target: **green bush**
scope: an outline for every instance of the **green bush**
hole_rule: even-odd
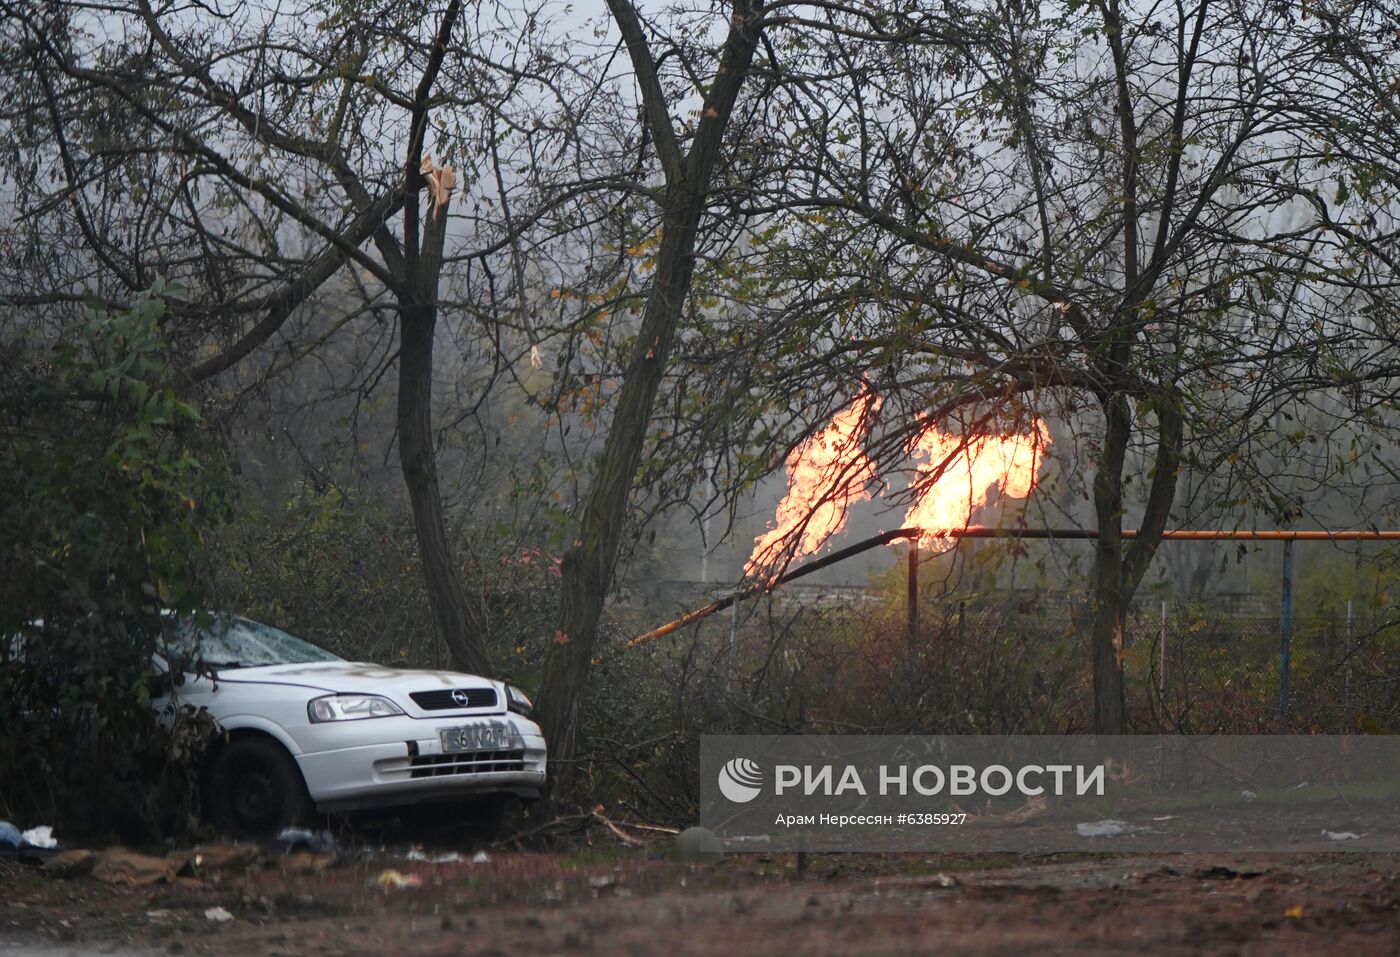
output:
[[[578,768],[572,792],[561,799],[602,804],[656,821],[679,823],[692,819],[699,801],[695,773],[701,734],[1038,733],[1084,731],[1090,720],[1089,674],[1078,635],[1069,620],[1052,615],[1028,615],[986,602],[924,602],[919,632],[909,635],[901,606],[897,612],[880,604],[788,606],[779,594],[745,601],[729,650],[729,614],[718,615],[645,645],[625,650],[623,642],[659,621],[609,622],[582,710]]]
[[[150,708],[152,657],[163,620],[157,608],[194,609],[200,604],[202,524],[224,513],[223,486],[203,469],[194,452],[204,441],[197,412],[171,389],[159,325],[164,308],[157,289],[119,313],[93,307],[82,324],[54,341],[27,330],[0,345],[5,360],[0,391],[0,618],[0,814],[17,821],[55,823],[71,834],[183,824],[169,817],[169,808],[191,807],[193,769],[205,732],[186,720],[169,729],[158,725]]]

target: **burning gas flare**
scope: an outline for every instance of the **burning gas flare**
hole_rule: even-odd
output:
[[[871,498],[870,487],[875,477],[874,466],[861,447],[869,425],[869,414],[879,408],[879,399],[864,391],[821,432],[791,452],[786,462],[790,489],[777,509],[775,526],[759,538],[744,571],[747,575],[762,574],[788,551],[792,559],[812,554],[844,528],[850,505]],[[915,487],[923,490],[905,515],[905,526],[923,529],[920,546],[939,552],[952,546],[949,530],[967,527],[975,510],[985,505],[993,488],[1005,496],[1025,498],[1036,485],[1050,436],[1045,424],[1038,419],[1030,435],[985,435],[972,438],[944,433],[932,424],[913,442],[912,456],[920,462]],[[929,477],[941,469],[935,482]]]
[[[789,491],[777,508],[775,528],[756,538],[756,545],[745,568],[746,576],[758,573],[775,564],[786,546],[792,548],[792,557],[812,554],[843,529],[850,504],[871,498],[868,487],[874,476],[873,466],[861,447],[861,441],[868,428],[868,416],[878,409],[880,402],[868,392],[862,392],[846,409],[836,414],[829,426],[793,450],[787,459]]]
[[[932,425],[918,437],[913,454],[925,462],[915,483],[920,484],[941,465],[947,463],[938,479],[926,488],[905,515],[905,526],[921,528],[920,547],[940,551],[950,548],[954,541],[948,536],[948,530],[967,527],[975,510],[985,504],[993,487],[1005,496],[1026,498],[1035,486],[1050,437],[1045,424],[1038,419],[1031,435],[983,436],[967,441],[965,437],[945,434]]]

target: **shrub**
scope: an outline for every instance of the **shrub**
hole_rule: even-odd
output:
[[[0,776],[0,813],[15,820],[57,823],[72,832],[104,832],[121,823],[152,828],[161,808],[192,807],[192,771],[204,734],[187,720],[171,728],[158,726],[151,708],[152,657],[163,621],[158,608],[193,609],[200,603],[201,524],[224,513],[223,487],[206,473],[194,453],[204,443],[198,413],[169,387],[159,323],[164,308],[157,289],[118,313],[93,307],[73,335],[48,343],[30,331],[0,346],[5,359],[0,388],[0,527],[5,530],[0,556]]]

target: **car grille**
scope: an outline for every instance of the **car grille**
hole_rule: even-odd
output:
[[[488,688],[476,688],[474,689],[449,689],[410,693],[410,698],[423,710],[459,710],[471,708],[495,707],[498,700],[496,690]],[[453,698],[460,693],[466,696],[466,703],[460,703]]]
[[[458,753],[417,757],[410,760],[411,778],[420,778],[451,775],[474,774],[505,771],[524,771],[524,752],[519,750]]]

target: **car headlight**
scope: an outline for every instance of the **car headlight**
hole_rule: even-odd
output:
[[[381,696],[357,694],[333,694],[310,700],[307,707],[308,717],[313,723],[386,717],[404,714],[403,710],[392,701]]]
[[[510,685],[506,685],[508,704],[508,709],[524,716],[529,716],[532,711],[532,703],[529,697],[520,689]]]

